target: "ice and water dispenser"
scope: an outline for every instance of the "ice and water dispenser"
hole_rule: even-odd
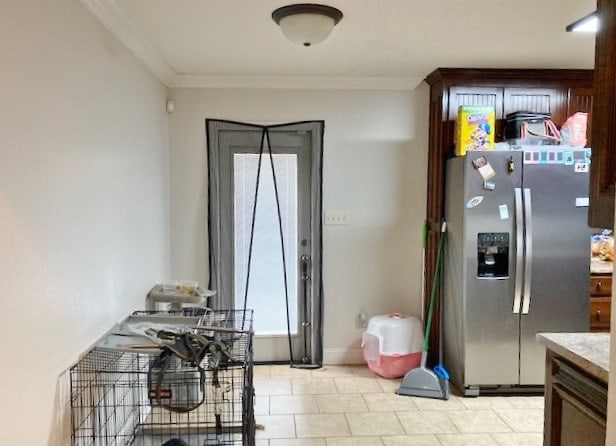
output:
[[[478,233],[477,240],[477,253],[478,269],[477,274],[478,278],[507,278],[509,275],[509,233],[494,233]]]

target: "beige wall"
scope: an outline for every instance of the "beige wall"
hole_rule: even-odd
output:
[[[323,271],[325,300],[324,345],[326,362],[360,361],[359,343],[362,330],[356,326],[356,314],[363,309],[370,315],[399,311],[420,314],[421,228],[425,216],[428,88],[423,84],[413,91],[243,90],[172,89],[169,94],[176,102],[176,110],[170,117],[171,175],[171,229],[172,275],[176,278],[195,278],[204,284],[208,281],[206,214],[207,201],[205,135],[205,118],[214,118],[248,122],[275,123],[314,119],[325,120],[323,210],[350,211],[352,220],[349,226],[324,226],[324,260]]]
[[[164,108],[166,90],[134,57],[101,27],[78,0],[13,0],[2,2],[0,17],[0,57],[2,64],[0,90],[0,252],[0,361],[2,369],[0,384],[0,443],[4,445],[69,445],[70,439],[68,388],[65,370],[105,331],[131,311],[143,308],[145,296],[152,284],[169,274],[169,239],[167,118]]]
[[[70,432],[67,368],[112,324],[143,304],[145,295],[153,283],[166,278],[193,278],[207,284],[207,263],[205,118],[272,123],[314,119],[325,119],[324,210],[350,210],[353,219],[349,226],[324,226],[325,358],[329,363],[358,361],[361,330],[354,323],[358,311],[365,310],[371,315],[397,311],[420,314],[421,226],[425,216],[428,89],[425,84],[412,91],[215,90],[175,89],[170,94],[176,101],[176,112],[170,116],[170,134],[164,107],[167,90],[89,15],[78,1],[15,0],[4,2],[0,16],[2,71],[0,90],[0,297],[2,304],[0,319],[2,378],[0,382],[0,444],[68,445]],[[608,444],[615,435],[616,390],[610,390]],[[616,373],[616,360],[613,356],[612,376]],[[170,137],[171,161],[166,147]]]

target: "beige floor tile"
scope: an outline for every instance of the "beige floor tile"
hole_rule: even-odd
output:
[[[451,395],[448,400],[437,399],[433,398],[421,398],[412,396],[410,397],[417,407],[421,411],[444,410],[462,410],[467,408],[463,405],[459,396]]]
[[[292,368],[287,364],[282,365],[274,365],[270,366],[270,376],[272,379],[277,378],[299,378],[306,379],[311,378],[311,370],[306,369]]]
[[[253,383],[255,388],[255,394],[259,396],[274,395],[279,395],[292,394],[291,381],[290,379],[254,379]]]
[[[352,365],[348,367],[350,367],[351,371],[354,376],[371,377],[377,377],[377,375],[373,372],[365,365]]]
[[[328,395],[317,395],[316,398],[320,413],[343,413],[362,412],[366,412],[369,410],[364,399],[361,394],[332,394]]]
[[[381,377],[377,377],[377,381],[381,387],[384,392],[394,393],[397,392],[400,387],[401,381],[402,383],[402,378],[390,379],[386,379]]]
[[[391,393],[370,393],[362,395],[370,411],[375,412],[384,412],[407,411],[417,410],[417,407],[411,398],[406,396],[401,396]]]
[[[294,415],[270,415],[268,416],[255,416],[256,422],[264,426],[264,429],[260,429],[256,431],[256,438],[260,439],[283,438],[293,438],[296,436]]]
[[[309,414],[305,415],[295,415],[297,434],[297,438],[317,437],[315,438],[326,437],[345,437],[350,436],[350,432],[348,424],[344,414]]]
[[[511,432],[510,427],[492,410],[457,410],[455,411],[447,411],[446,414],[451,420],[461,433],[492,433]]]
[[[260,378],[265,379],[269,379],[270,377],[270,366],[268,365],[255,365],[253,368],[253,378],[255,379]]]
[[[255,396],[254,411],[255,415],[269,415],[269,396]]]
[[[334,378],[323,378],[319,379],[313,378],[307,379],[292,379],[292,386],[293,394],[333,394],[338,393],[334,382]]]
[[[513,396],[511,397],[505,397],[512,406],[517,409],[532,409],[530,408],[539,409],[544,409],[544,397],[540,396]]]
[[[445,435],[438,435],[438,439],[443,446],[498,446],[498,443],[488,434],[447,434]]]
[[[507,397],[497,396],[481,396],[479,397],[472,397],[460,398],[460,400],[465,407],[469,409],[512,409],[514,408],[509,401]]]
[[[265,429],[257,431],[256,446],[464,446],[540,446],[543,441],[543,397],[515,396],[484,396],[470,399],[453,394],[448,401],[396,395],[402,379],[387,379],[377,376],[364,365],[327,366],[316,370],[293,369],[287,365],[255,366],[255,414],[257,423],[264,425]]]
[[[543,446],[543,433],[503,433],[501,434],[491,434],[496,441],[500,446]]]
[[[279,414],[300,414],[317,413],[319,412],[316,399],[314,395],[274,395],[269,397],[270,399],[270,414],[274,415]]]
[[[435,435],[403,435],[401,436],[385,436],[381,437],[383,442],[385,446],[442,446]]]
[[[376,378],[362,377],[338,377],[334,379],[337,390],[338,388],[338,393],[379,393],[383,391]]]
[[[350,413],[346,414],[352,436],[372,436],[395,435],[400,435],[405,433],[403,428],[394,412],[368,412],[364,413]]]
[[[516,432],[543,432],[544,417],[542,409],[497,409],[495,411],[501,419],[502,419]]]
[[[319,369],[312,370],[312,378],[335,377],[349,377],[354,376],[352,368],[350,366],[346,366],[326,365]]]
[[[401,423],[407,434],[415,435],[416,434],[431,434],[454,433],[458,433],[457,429],[444,411],[427,411],[423,412],[415,411],[410,411],[408,412],[396,412],[397,415]]]
[[[274,439],[270,440],[269,446],[327,446],[325,439],[321,438],[299,439],[293,439],[289,438],[287,439]]]
[[[382,442],[380,437],[349,437],[347,438],[327,438],[327,446],[383,446],[383,442]]]

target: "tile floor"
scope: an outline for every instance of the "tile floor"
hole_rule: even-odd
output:
[[[364,366],[327,366],[317,370],[292,369],[288,365],[254,366],[254,382],[256,394],[255,420],[265,428],[257,431],[256,446],[459,446],[463,445],[476,446],[529,446],[542,445],[543,415],[543,398],[522,396],[464,398],[454,395],[447,401],[395,395],[401,380],[389,380],[376,376]]]

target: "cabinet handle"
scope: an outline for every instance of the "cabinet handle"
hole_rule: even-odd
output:
[[[596,291],[600,292],[603,286],[602,282],[598,281],[596,287]]]
[[[600,320],[602,315],[602,311],[601,310],[597,310],[595,313],[595,318],[598,320]]]

